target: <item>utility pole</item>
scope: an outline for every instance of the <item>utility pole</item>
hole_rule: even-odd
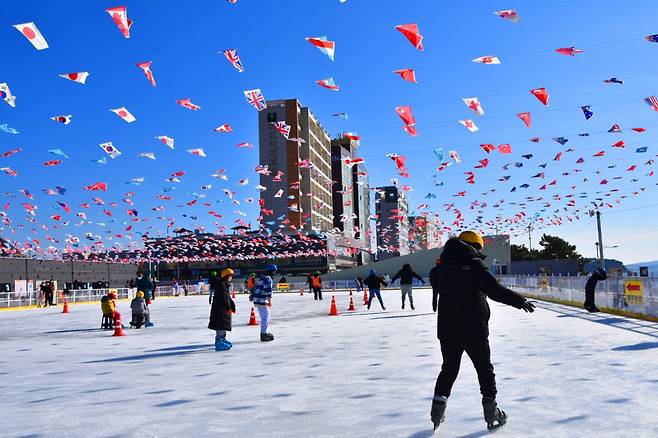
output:
[[[532,248],[532,241],[531,232],[533,228],[532,229],[532,224],[529,224],[527,228],[528,232],[529,244],[529,249],[531,252]]]
[[[599,268],[605,268],[604,258],[603,251],[602,230],[601,223],[601,216],[600,211],[597,211],[596,214],[598,233],[598,247],[599,251],[598,258],[599,258],[598,265]]]

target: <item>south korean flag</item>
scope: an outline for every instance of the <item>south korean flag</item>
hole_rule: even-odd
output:
[[[121,152],[111,143],[113,142],[107,142],[99,145],[109,156],[113,159],[121,155]]]

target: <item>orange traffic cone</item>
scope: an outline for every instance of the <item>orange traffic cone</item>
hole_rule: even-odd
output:
[[[349,300],[350,298],[348,311],[356,311],[355,306],[352,294],[350,291]]]
[[[66,300],[65,299],[63,305],[63,309],[62,313],[69,313],[68,304]]]
[[[335,296],[332,296],[332,298],[329,316],[338,316],[339,314],[336,303],[335,298]]]
[[[300,285],[300,296],[303,296],[304,294],[303,289]]]
[[[248,325],[251,326],[257,326],[258,324],[258,322],[256,318],[255,311],[254,307],[252,306],[251,310],[250,319]]]
[[[234,288],[232,291],[232,299],[236,299],[236,294]]]
[[[364,298],[364,303],[362,304],[367,305],[368,303],[368,294],[366,290],[365,289],[364,287],[364,295],[363,300]]]
[[[113,335],[111,336],[125,336],[124,332],[123,331],[123,327],[120,318],[119,318],[115,320],[115,330]]]

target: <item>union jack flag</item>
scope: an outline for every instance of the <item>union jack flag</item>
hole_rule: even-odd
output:
[[[651,106],[653,110],[658,112],[658,99],[655,97],[657,96],[651,96],[645,99],[645,100],[649,106]]]
[[[242,64],[239,56],[237,53],[237,49],[232,49],[228,50],[224,50],[223,52],[226,57],[231,63],[239,72],[243,72],[244,68]]]
[[[267,106],[263,95],[260,89],[256,89],[252,90],[247,90],[243,92],[249,104],[253,106],[259,111],[264,110]]]
[[[291,130],[291,126],[287,125],[286,123],[282,121],[278,121],[273,123],[274,128],[287,139],[289,138],[290,130]]]

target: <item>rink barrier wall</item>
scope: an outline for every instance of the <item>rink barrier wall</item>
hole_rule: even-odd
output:
[[[611,277],[604,281],[599,281],[596,288],[595,301],[598,308],[604,312],[622,316],[626,316],[653,321],[658,321],[658,278],[652,277]],[[585,286],[588,276],[498,276],[502,284],[528,297],[570,305],[582,308],[585,297]],[[642,284],[641,293],[627,293],[624,288],[630,280],[635,284]]]

